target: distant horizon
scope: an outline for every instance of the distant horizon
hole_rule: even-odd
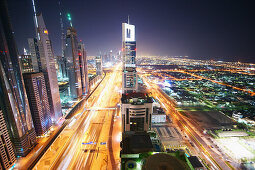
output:
[[[217,58],[205,59],[205,58],[201,56],[201,58],[197,58],[200,56],[186,56],[188,57],[182,56],[168,56],[166,57],[177,58],[184,58],[188,59],[201,60],[211,60],[216,61],[231,62],[236,62],[247,63],[255,64],[255,60],[253,63],[251,62],[247,62],[236,60],[234,60],[234,58],[229,60],[223,59],[215,59]],[[158,55],[150,55],[153,56],[160,56]],[[232,56],[235,57],[237,56]],[[222,57],[217,57],[220,58]]]
[[[110,50],[117,51],[121,49],[121,23],[127,22],[127,16],[130,16],[130,24],[136,25],[137,55],[153,55],[157,54],[161,56],[167,55],[172,56],[182,55],[183,56],[194,56],[193,59],[202,59],[204,57],[208,60],[238,61],[242,62],[255,63],[255,52],[254,47],[255,31],[255,23],[253,22],[255,15],[255,11],[253,8],[253,1],[232,1],[230,4],[228,0],[217,0],[210,2],[201,0],[195,1],[175,0],[163,0],[156,3],[152,0],[129,1],[119,0],[114,0],[110,3],[105,1],[82,1],[78,0],[74,3],[73,1],[62,0],[62,6],[64,26],[64,34],[69,25],[65,14],[70,13],[72,17],[72,24],[77,31],[78,39],[83,41],[88,55],[97,55],[100,51],[105,52]],[[32,4],[30,0],[21,1],[17,0],[8,0],[11,21],[19,51],[22,52],[23,48],[28,48],[27,39],[35,36],[35,30],[34,26]],[[55,55],[61,55],[61,33],[59,11],[59,7],[57,1],[51,1],[47,0],[41,1],[36,0],[37,11],[42,13],[52,42]]]
[[[223,59],[223,60],[218,59],[220,60],[214,58],[214,59],[197,58],[194,56],[186,56],[188,57],[182,56],[175,56],[161,55],[163,56],[159,55],[137,55],[137,58],[142,57],[146,57],[144,56],[149,57],[155,57],[159,56],[162,57],[177,58],[183,58],[185,57],[186,59],[201,60],[211,60],[216,61],[220,62],[218,61],[227,62],[238,62],[251,64],[255,64],[255,60],[254,62],[246,62],[235,60],[231,59],[233,60],[227,60]],[[95,57],[98,55],[88,55],[88,57]]]

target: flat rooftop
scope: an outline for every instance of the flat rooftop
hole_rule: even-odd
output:
[[[188,157],[188,159],[194,168],[199,168],[203,167],[203,166],[196,156],[192,156]]]
[[[151,152],[153,151],[153,147],[152,142],[148,133],[144,132],[136,132],[130,131],[128,132],[124,132],[122,135],[122,154],[136,154],[146,152]]]
[[[148,97],[150,96],[146,93],[138,92],[132,92],[134,93],[130,93],[122,94],[122,98],[121,99],[122,103],[127,104],[138,104],[136,105],[147,103],[153,103],[153,101],[152,97]]]
[[[143,169],[144,170],[152,170],[150,169],[157,170],[182,170],[187,169],[187,167],[184,162],[181,161],[175,157],[165,153],[160,153],[152,155],[146,160],[145,166],[144,164]]]

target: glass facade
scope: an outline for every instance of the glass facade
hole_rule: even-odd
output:
[[[67,75],[69,79],[69,84],[71,95],[71,96],[73,99],[80,98],[82,95],[81,75],[80,69],[80,65],[78,51],[78,46],[77,35],[76,30],[72,27],[70,28],[68,28],[66,38],[66,45],[64,53],[66,64]]]
[[[79,65],[81,77],[82,93],[83,94],[87,94],[88,92],[88,82],[89,84],[88,77],[88,73],[87,62],[87,58],[84,44],[82,43],[78,43],[78,49],[79,61]]]
[[[23,80],[19,64],[18,58],[18,54],[8,14],[7,6],[5,1],[1,1],[0,8],[0,77],[1,81],[0,90],[0,106],[3,111],[5,117],[7,121],[7,127],[10,133],[11,139],[15,146],[16,154],[22,156],[26,155],[35,144],[36,142],[34,127],[28,102]]]
[[[37,135],[40,136],[44,134],[48,131],[52,124],[50,111],[47,94],[43,73],[26,73],[24,74],[23,75],[25,84],[30,106],[31,112],[33,119],[34,124]]]
[[[42,14],[40,12],[40,14],[36,16],[36,22],[37,24],[35,25],[37,34],[37,38],[34,42],[34,49],[36,56],[38,64],[39,70],[41,72],[43,72],[45,80],[47,92],[48,99],[50,107],[52,122],[56,122],[60,119],[62,115],[62,111],[60,97],[58,83],[57,75],[56,71],[54,55],[53,54],[51,42],[48,35],[48,32],[45,25]],[[33,49],[32,47],[31,52]]]

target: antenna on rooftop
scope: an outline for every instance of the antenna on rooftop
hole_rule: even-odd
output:
[[[59,12],[60,16],[60,20],[61,32],[61,42],[62,40],[61,45],[62,43],[61,47],[62,45],[62,57],[64,57],[64,45],[65,43],[64,42],[65,38],[64,29],[62,15],[61,0],[59,0],[59,10],[60,14]]]
[[[67,18],[70,23],[71,28],[72,26],[72,21],[70,13],[67,13]]]

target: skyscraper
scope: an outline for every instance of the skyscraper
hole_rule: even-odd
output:
[[[84,94],[88,93],[88,85],[89,81],[88,77],[88,73],[87,58],[84,44],[80,42],[78,44],[78,51],[80,66],[81,79],[82,89],[82,93]]]
[[[71,95],[72,98],[77,99],[75,98],[80,98],[82,94],[81,74],[80,69],[80,65],[78,51],[78,47],[77,34],[76,30],[72,27],[71,27],[67,29],[66,39],[66,43],[65,52],[64,54],[66,62],[66,66],[67,74],[69,79],[69,83]]]
[[[49,104],[50,105],[51,117],[53,122],[57,122],[60,118],[62,115],[61,103],[60,99],[58,83],[56,70],[54,56],[53,54],[51,42],[48,35],[48,30],[47,30],[41,13],[37,14],[35,8],[34,0],[32,0],[34,11],[34,17],[36,32],[36,40],[34,40],[34,43],[31,43],[32,47],[34,46],[36,56],[38,65],[38,68],[39,72],[43,72],[45,80],[48,98]],[[38,48],[39,54],[37,51]]]
[[[41,71],[41,63],[37,61],[40,61],[40,55],[38,42],[36,38],[29,38],[28,41],[29,49],[30,47],[31,59],[32,63],[33,71],[38,72],[39,72],[39,68]]]
[[[64,58],[61,56],[57,56],[56,58],[58,66],[58,78],[60,78],[60,80],[63,79],[67,78],[66,65],[65,58]]]
[[[33,72],[34,70],[33,71],[32,59],[30,54],[24,54],[19,56],[19,61],[21,68],[22,73],[24,73]]]
[[[27,98],[23,80],[19,64],[17,50],[12,30],[8,13],[6,1],[2,0],[0,2],[0,106],[6,120],[7,127],[12,141],[15,146],[17,156],[24,156],[28,154],[31,149],[36,143],[35,132],[33,123]]]
[[[16,160],[13,146],[9,136],[5,120],[1,109],[0,111],[0,137],[1,135],[0,142],[0,169],[7,169],[11,167],[12,165]]]
[[[130,25],[129,22],[127,23],[122,23],[122,48],[123,70],[122,77],[123,81],[122,86],[122,93],[126,93],[133,92],[137,91],[137,81],[136,62],[136,48],[135,31],[135,27],[134,25]]]
[[[39,136],[44,134],[48,131],[52,124],[51,117],[46,88],[44,77],[43,73],[25,73],[23,75],[27,93],[32,116],[35,128],[36,134]]]
[[[130,131],[146,131],[150,130],[151,126],[152,104],[153,102],[151,97],[149,97],[146,91],[140,92],[144,90],[140,89],[138,93],[138,83],[137,78],[138,80],[136,69],[136,50],[135,29],[135,25],[130,25],[128,20],[128,23],[122,23],[122,52],[123,58],[122,89],[122,96],[121,100],[122,104],[121,106],[122,110],[122,122],[123,126],[122,130],[123,132]]]
[[[102,75],[102,55],[96,56],[96,60],[95,58],[96,62],[96,75]]]

